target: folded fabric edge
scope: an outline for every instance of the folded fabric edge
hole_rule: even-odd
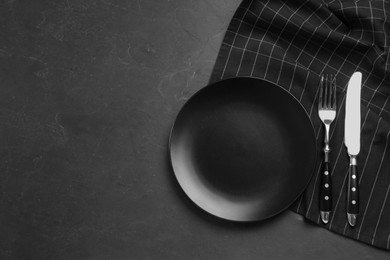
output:
[[[318,214],[312,213],[307,214],[306,212],[298,211],[290,206],[291,211],[298,214],[302,216],[309,221],[314,225],[317,227],[319,226],[320,227],[328,230],[344,238],[349,238],[354,240],[354,241],[366,244],[370,246],[374,246],[376,248],[384,250],[390,252],[390,248],[388,243],[386,244],[384,243],[380,244],[376,243],[372,243],[373,237],[374,236],[360,233],[359,235],[359,239],[356,238],[358,234],[358,229],[349,234],[344,234],[344,227],[332,223],[332,228],[330,228],[329,224],[323,225],[322,225],[316,221],[320,218]]]

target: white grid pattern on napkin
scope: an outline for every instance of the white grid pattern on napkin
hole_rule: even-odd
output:
[[[214,70],[211,81],[238,76],[250,76],[270,80],[285,88],[299,100],[307,111],[315,128],[318,147],[322,145],[321,125],[316,112],[319,77],[324,73],[332,73],[336,75],[338,84],[338,114],[334,124],[338,127],[332,127],[331,138],[336,140],[332,143],[333,148],[332,175],[337,184],[333,187],[334,209],[329,225],[324,227],[349,237],[383,248],[390,249],[390,208],[385,206],[389,201],[390,175],[386,170],[390,165],[388,144],[390,131],[390,110],[388,102],[390,95],[389,54],[390,23],[387,19],[390,9],[390,4],[385,1],[353,1],[343,2],[339,0],[327,1],[306,0],[299,4],[295,1],[260,0],[244,0],[236,12],[226,33]],[[349,228],[345,213],[345,190],[347,163],[343,141],[343,111],[345,104],[345,92],[350,75],[357,70],[362,71],[364,78],[362,88],[363,119],[362,130],[362,149],[359,164],[360,169],[359,182],[365,192],[361,197],[361,220],[356,228]],[[321,225],[317,200],[318,194],[318,181],[321,168],[321,160],[319,160],[314,176],[305,193],[292,209]],[[353,23],[353,27],[349,27],[348,22]],[[372,187],[368,192],[367,187]]]

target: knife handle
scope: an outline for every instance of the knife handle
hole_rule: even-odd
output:
[[[359,213],[359,192],[358,173],[356,161],[356,158],[351,158],[351,160],[349,168],[349,178],[348,185],[347,206],[347,212],[349,217],[354,216],[356,223],[356,217]],[[353,225],[350,226],[354,226],[354,223]]]
[[[332,198],[331,193],[332,195],[331,177],[330,170],[330,166],[328,161],[324,161],[323,165],[323,169],[321,178],[320,197],[320,211],[326,212],[330,212],[332,209]]]

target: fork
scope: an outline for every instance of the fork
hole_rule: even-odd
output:
[[[324,148],[323,149],[324,154],[323,163],[323,169],[321,178],[320,195],[320,215],[323,223],[326,224],[328,223],[330,214],[332,210],[332,198],[331,194],[332,192],[331,177],[329,159],[330,151],[329,138],[330,126],[336,116],[336,110],[337,106],[336,101],[336,81],[335,77],[331,73],[330,75],[326,74],[326,77],[322,76],[320,82],[320,90],[318,104],[318,111],[319,117],[323,123],[325,128]]]

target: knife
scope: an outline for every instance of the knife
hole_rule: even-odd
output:
[[[355,226],[357,221],[357,217],[359,213],[359,195],[357,163],[357,157],[360,151],[360,142],[361,118],[360,103],[362,74],[359,72],[355,72],[350,79],[348,85],[346,97],[344,142],[347,149],[350,160],[348,177],[347,208],[347,212],[348,222],[350,226]]]

